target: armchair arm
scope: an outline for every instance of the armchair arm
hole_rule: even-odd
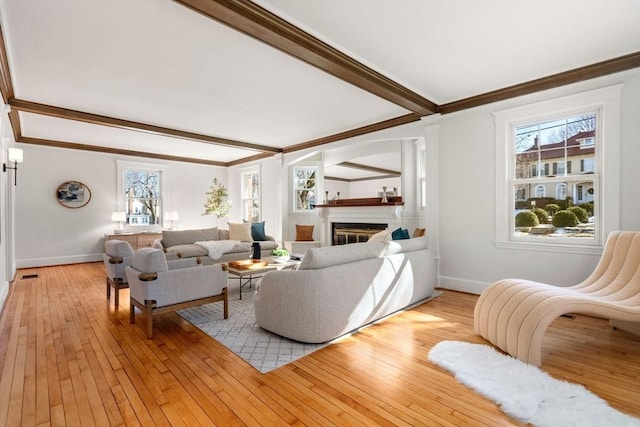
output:
[[[156,300],[156,307],[160,307],[220,294],[227,285],[227,272],[219,265],[211,265],[179,269],[153,273],[141,273],[130,266],[125,269],[129,283],[131,297],[144,304],[145,300]]]
[[[121,257],[111,256],[103,252],[103,259],[105,267],[107,277],[112,280],[117,279],[122,279],[123,283],[127,283],[127,279],[125,273],[125,267],[131,265],[132,261],[132,257]]]

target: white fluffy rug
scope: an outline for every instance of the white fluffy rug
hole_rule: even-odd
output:
[[[497,351],[490,346],[453,341],[443,341],[433,347],[428,356],[429,360],[454,374],[457,380],[500,405],[504,413],[520,421],[543,427],[555,427],[574,426],[578,427],[631,426],[640,427],[640,419],[622,413],[612,408],[603,400],[580,385],[558,380],[534,366]]]

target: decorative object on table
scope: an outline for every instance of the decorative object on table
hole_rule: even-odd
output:
[[[89,188],[79,181],[67,181],[57,187],[56,194],[57,199],[60,204],[68,208],[79,208],[88,204],[91,198],[91,192]]]
[[[614,409],[603,400],[580,385],[556,379],[534,366],[499,352],[486,345],[455,341],[441,341],[429,351],[428,360],[454,374],[456,380],[498,404],[505,413],[521,422],[541,427],[569,426],[638,426],[639,420]]]
[[[271,256],[272,260],[276,263],[283,263],[288,262],[291,258],[289,251],[287,249],[279,248],[272,251]]]
[[[228,192],[225,186],[219,182],[217,178],[213,178],[213,183],[206,195],[207,197],[204,206],[205,210],[202,215],[215,215],[218,223],[219,217],[226,217],[228,214],[231,206],[228,197]]]
[[[257,242],[253,242],[252,247],[252,259],[255,260],[260,260],[261,256],[261,251],[260,244]]]
[[[387,187],[385,186],[382,187],[383,191],[382,192],[382,196],[381,203],[388,203],[387,192]]]
[[[328,204],[329,200],[329,191],[325,191],[325,195],[324,204]]]
[[[112,222],[116,222],[118,223],[118,227],[114,230],[114,234],[120,234],[124,232],[123,226],[123,222],[126,222],[126,212],[122,211],[118,211],[116,212],[112,212],[111,216],[111,220]]]
[[[246,270],[244,269],[260,268],[265,267],[269,263],[264,260],[259,260],[249,259],[247,260],[232,261],[228,262],[228,266],[232,268]]]
[[[398,187],[393,187],[393,196],[396,197],[398,196]]]
[[[336,200],[339,200],[340,198],[340,192],[337,192]]]

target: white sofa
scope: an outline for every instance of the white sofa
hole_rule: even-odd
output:
[[[297,270],[272,271],[265,274],[260,283],[254,301],[255,318],[259,326],[276,334],[298,341],[309,343],[326,342],[424,299],[432,295],[436,281],[436,273],[434,255],[427,247],[427,237],[421,237],[394,241],[358,243],[309,249]]]

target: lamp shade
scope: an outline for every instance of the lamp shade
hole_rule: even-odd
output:
[[[126,221],[126,212],[112,212],[111,217],[111,221],[116,222],[122,222]]]
[[[12,162],[21,163],[23,162],[23,150],[18,148],[8,148],[8,160]]]

